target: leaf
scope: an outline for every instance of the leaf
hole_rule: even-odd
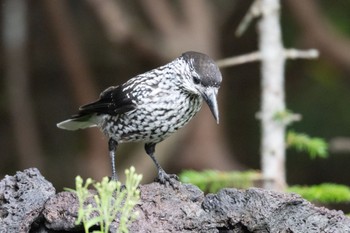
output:
[[[350,202],[350,189],[348,186],[337,184],[328,183],[324,183],[322,184],[310,186],[292,186],[288,188],[288,191],[291,192],[297,193],[307,200],[322,203],[333,203],[346,202]]]
[[[191,170],[186,170],[180,173],[180,180],[185,183],[191,183],[199,187],[202,191],[207,192],[215,193],[220,189],[225,187],[246,188],[253,186],[254,181],[260,178],[260,173],[256,171],[250,171],[238,172],[236,171],[232,172],[228,172],[212,170],[197,171]]]
[[[316,137],[312,138],[305,134],[301,133],[297,133],[293,131],[288,131],[287,136],[287,147],[290,148],[295,148],[297,151],[302,152],[307,152],[310,156],[313,159],[318,157],[323,158],[327,158],[328,156],[328,144],[323,139],[319,138]]]

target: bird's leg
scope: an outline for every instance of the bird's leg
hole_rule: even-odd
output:
[[[119,143],[115,140],[111,138],[110,137],[108,144],[109,153],[111,161],[112,171],[112,175],[111,179],[115,181],[119,180],[118,179],[118,178],[115,166],[115,157],[116,151],[118,144]]]
[[[145,145],[145,149],[146,153],[150,156],[157,168],[158,172],[158,176],[157,181],[162,184],[169,184],[174,188],[178,187],[177,186],[177,182],[176,182],[178,179],[177,175],[173,174],[167,174],[160,165],[156,159],[154,155],[156,143],[146,143]]]

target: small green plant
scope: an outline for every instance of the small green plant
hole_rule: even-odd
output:
[[[259,173],[255,171],[233,172],[228,172],[212,170],[197,171],[189,170],[184,170],[180,175],[180,180],[185,183],[190,183],[195,185],[199,187],[202,191],[206,192],[215,193],[220,189],[224,187],[247,188],[253,186],[254,181],[261,178]]]
[[[293,147],[298,151],[303,151],[308,152],[311,158],[321,157],[322,158],[326,158],[328,155],[328,145],[323,139],[319,138],[312,138],[305,134],[301,133],[297,133],[293,131],[289,131],[287,135],[287,146],[289,147]]]
[[[348,186],[337,184],[328,183],[324,183],[324,184],[315,185],[311,186],[292,186],[287,189],[289,190],[287,191],[296,193],[300,195],[307,200],[326,204],[344,202],[350,202],[350,189]]]
[[[127,225],[138,216],[138,212],[131,212],[139,200],[140,196],[140,192],[138,186],[143,176],[135,173],[135,167],[125,170],[126,177],[125,188],[122,188],[121,182],[111,181],[110,182],[108,177],[104,177],[101,182],[96,182],[89,178],[88,178],[84,184],[83,179],[79,176],[76,177],[76,190],[68,189],[68,190],[73,192],[77,195],[79,202],[78,218],[76,222],[77,225],[83,223],[85,233],[88,233],[90,228],[95,225],[100,226],[100,231],[93,231],[96,233],[108,233],[112,222],[118,215],[119,219],[119,223],[117,232],[128,232]],[[95,204],[83,205],[91,195],[88,189],[91,185],[96,189],[97,194],[93,196]]]

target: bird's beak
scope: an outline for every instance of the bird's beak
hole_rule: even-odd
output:
[[[219,114],[217,102],[216,96],[217,92],[217,89],[211,87],[207,87],[202,93],[202,96],[208,105],[217,123],[218,125],[219,123]]]

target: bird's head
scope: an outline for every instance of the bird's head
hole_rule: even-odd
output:
[[[200,95],[205,100],[209,107],[217,123],[219,123],[219,114],[216,96],[222,80],[222,76],[218,67],[213,60],[209,56],[202,53],[194,52],[190,51],[182,54],[180,58],[185,62],[186,66],[186,71],[184,77],[183,83],[185,90],[193,94]]]

